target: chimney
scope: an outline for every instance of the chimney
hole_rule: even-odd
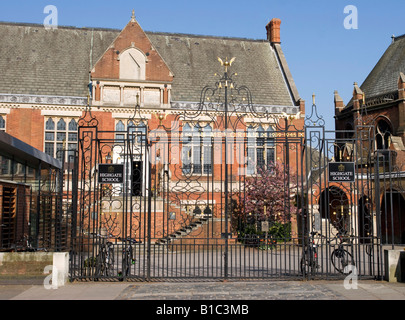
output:
[[[405,99],[405,77],[404,73],[400,72],[400,74],[398,82],[398,86],[399,98],[401,99]]]
[[[274,18],[266,25],[267,35],[267,40],[273,44],[279,44],[281,43],[280,38],[280,30],[281,20],[276,18]]]
[[[365,103],[364,99],[365,97],[364,93],[360,88],[356,82],[354,83],[353,98],[353,109],[355,110],[359,110],[361,107],[363,103]]]
[[[334,98],[335,112],[335,116],[339,114],[345,107],[343,100],[340,96],[337,90],[335,90],[334,93]]]

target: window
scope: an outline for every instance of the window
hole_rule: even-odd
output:
[[[135,124],[131,119],[127,124],[127,128],[122,120],[119,120],[116,124],[116,129],[115,127],[116,132],[115,137],[116,140],[122,140],[123,143],[127,136],[127,131],[130,135],[130,139],[131,138],[135,139],[136,142],[144,144],[146,143],[146,139],[147,127],[145,123],[141,121],[139,124]]]
[[[121,120],[116,123],[116,129],[115,127],[116,133],[115,138],[118,140],[124,140],[125,138],[125,132],[126,132],[124,123]]]
[[[379,151],[380,150],[388,149],[389,147],[391,131],[390,126],[388,122],[384,120],[380,120],[377,122],[376,131],[376,147]]]
[[[73,157],[77,148],[77,123],[76,119],[56,118],[48,118],[45,123],[45,145],[44,149],[46,154],[56,158],[61,161],[73,162]],[[65,159],[63,159],[63,149],[65,144],[66,153],[65,151]]]
[[[131,119],[128,124],[128,132],[135,137],[137,142],[140,143],[145,144],[146,142],[146,125],[141,121],[137,126]]]
[[[0,131],[5,131],[5,119],[4,117],[0,115]]]
[[[248,127],[247,134],[247,174],[250,175],[257,173],[257,169],[264,168],[275,162],[275,146],[274,131],[273,127],[269,126],[266,131],[261,124],[258,128],[254,128],[251,126]]]
[[[198,123],[192,128],[189,124],[185,124],[183,128],[183,135],[182,140],[183,144],[182,151],[182,168],[183,174],[212,174],[212,127],[208,125],[201,127]]]

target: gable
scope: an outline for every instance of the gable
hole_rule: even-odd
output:
[[[136,80],[140,80],[164,82],[172,82],[173,76],[169,68],[155,49],[145,32],[144,32],[135,19],[132,19],[116,38],[103,55],[96,63],[92,71],[92,79]]]

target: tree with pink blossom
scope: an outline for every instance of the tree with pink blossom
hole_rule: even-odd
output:
[[[232,225],[235,231],[242,235],[255,233],[259,235],[263,233],[261,229],[262,222],[269,222],[269,232],[278,233],[282,228],[290,230],[291,224],[291,216],[297,214],[297,208],[294,204],[294,198],[297,192],[297,184],[292,175],[288,175],[288,169],[277,162],[264,168],[259,168],[257,174],[251,177],[246,178],[243,191],[233,195],[233,216]]]

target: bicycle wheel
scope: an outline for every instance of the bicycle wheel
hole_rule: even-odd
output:
[[[109,247],[105,259],[105,272],[106,276],[110,276],[113,275],[114,263],[114,249],[111,247]]]
[[[128,249],[124,249],[123,254],[123,260],[122,262],[123,266],[123,270],[122,275],[126,276],[124,277],[128,276],[128,275],[130,271],[129,260],[130,259]]]
[[[101,253],[99,253],[96,257],[96,264],[94,276],[95,280],[99,280],[97,279],[104,274],[105,267],[104,263],[105,259],[103,254]]]
[[[301,259],[300,264],[301,274],[305,275],[309,274],[314,275],[316,270],[316,260],[315,260],[313,255],[313,251],[311,249],[308,253],[308,249],[307,251],[306,249]],[[309,272],[306,271],[309,270]]]
[[[350,265],[354,265],[354,261],[352,255],[347,250],[338,248],[333,251],[331,255],[331,260],[332,264],[337,271],[342,274],[345,274],[345,268]],[[351,272],[350,270],[347,274],[348,274],[352,273]]]

